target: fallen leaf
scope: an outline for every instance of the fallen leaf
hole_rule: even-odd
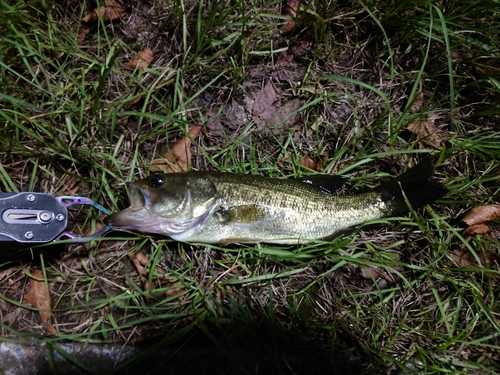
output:
[[[451,257],[459,266],[464,268],[473,265],[477,265],[478,258],[483,266],[490,268],[494,265],[499,266],[500,264],[500,258],[496,254],[491,251],[487,251],[480,253],[476,253],[476,256],[468,249],[463,245],[461,248],[453,251],[450,255]]]
[[[284,35],[292,31],[295,27],[297,22],[296,19],[298,10],[300,9],[301,3],[299,0],[285,0],[281,12],[283,16],[291,17],[291,19],[287,21],[286,25],[280,30],[280,35]]]
[[[76,40],[77,45],[81,45],[84,41],[87,35],[93,28],[89,28],[87,27],[81,26],[78,34]]]
[[[72,177],[68,176],[60,180],[60,182],[63,186],[62,185],[62,190],[56,195],[60,196],[72,196],[77,195],[78,192],[80,188],[79,181]]]
[[[125,67],[129,69],[146,69],[151,63],[154,60],[154,56],[153,51],[148,48],[145,48],[145,49],[141,51],[137,54],[132,57],[132,59],[125,64]]]
[[[424,102],[423,85],[421,80],[419,83],[419,91],[416,96],[410,108],[410,112],[414,114],[418,112],[422,109],[424,105]]]
[[[208,110],[206,114],[207,116],[206,125],[209,131],[209,134],[215,136],[223,136],[225,133],[224,127],[221,122],[221,116],[216,113],[212,111]]]
[[[158,285],[167,283],[170,283],[166,280],[156,278],[152,280],[152,286],[149,282],[149,277],[146,276],[150,270],[146,267],[149,263],[148,257],[141,252],[134,253],[136,254],[130,253],[129,257],[136,268],[142,283],[143,289],[145,292],[149,292],[155,289]],[[167,273],[163,269],[157,266],[156,268],[156,272],[161,275],[165,275]],[[148,302],[150,301],[152,296],[150,292],[145,297]],[[167,294],[168,297],[168,291]]]
[[[299,162],[302,165],[309,169],[314,170],[318,172],[322,171],[325,164],[328,158],[328,155],[323,155],[320,160],[316,161],[312,159],[308,156],[303,157]]]
[[[380,289],[384,289],[388,287],[389,284],[395,283],[395,281],[391,274],[390,270],[383,271],[377,267],[371,266],[359,266],[361,272],[361,276],[366,279],[376,280],[378,285]],[[399,266],[394,266],[394,269],[400,271],[403,269]]]
[[[130,253],[128,254],[138,273],[144,290],[146,292],[150,292],[151,287],[150,287],[148,279],[145,275],[145,266],[148,262],[148,258],[140,251],[134,254]],[[152,297],[150,293],[147,293],[145,296],[146,301],[150,301],[151,297]]]
[[[192,158],[190,147],[192,142],[200,133],[202,129],[202,126],[193,126],[189,131],[187,136],[184,137],[172,147],[170,151],[166,152],[163,156],[163,159],[154,159],[149,169],[150,172],[157,172],[176,173],[190,170],[191,156]]]
[[[98,221],[95,225],[95,227],[94,231],[92,227],[91,227],[82,235],[85,237],[87,237],[103,229],[105,226],[103,223],[99,222]],[[82,245],[86,248],[84,249],[89,249],[90,245],[90,242],[86,242]]]
[[[418,119],[413,121],[408,125],[407,130],[415,134],[419,143],[425,148],[432,148],[442,150],[444,147],[444,138],[440,136],[437,130],[434,125],[434,121],[427,119]]]
[[[461,220],[470,226],[483,223],[486,221],[491,221],[499,217],[500,217],[500,205],[494,204],[492,205],[480,206],[474,208]]]
[[[81,45],[86,38],[87,34],[97,27],[97,22],[101,19],[105,22],[109,22],[119,18],[126,14],[121,6],[114,0],[107,0],[104,4],[90,12],[83,17],[81,21],[87,25],[81,25],[81,26],[76,39],[77,44]]]
[[[462,235],[467,242],[470,241],[472,235],[475,234],[485,234],[490,232],[491,231],[488,225],[482,223],[480,224],[475,224],[470,226],[463,231]]]
[[[267,127],[272,131],[274,135],[278,135],[283,132],[284,129],[289,129],[298,123],[301,115],[295,112],[301,107],[302,103],[300,99],[293,99],[283,104],[282,101],[282,96],[277,92],[272,83],[268,80],[255,99],[252,109],[252,118],[259,128]]]
[[[469,242],[474,234],[486,234],[491,232],[491,228],[485,222],[494,220],[500,217],[500,205],[494,204],[493,205],[481,206],[473,208],[461,221],[468,225],[468,227],[464,229],[462,235],[465,241]],[[481,253],[477,253],[474,255],[463,243],[459,249],[454,250],[450,256],[461,267],[468,267],[477,264],[478,260],[485,266],[490,268],[494,265],[500,265],[500,259],[493,251],[487,250]]]
[[[101,17],[103,21],[106,22],[112,21],[121,17],[125,14],[123,8],[119,5],[117,1],[113,0],[107,0],[104,4],[90,12],[86,16],[82,18],[82,22],[91,23],[98,22]]]
[[[294,54],[284,51],[281,55],[278,60],[275,64],[275,67],[279,68],[280,67],[284,67],[289,65],[293,62],[294,56]]]
[[[181,282],[175,282],[171,283],[171,282],[166,285],[170,288],[165,292],[167,298],[176,296],[181,294],[185,292],[186,290]]]
[[[45,282],[46,281],[40,281],[35,279],[43,279],[43,274],[40,270],[36,269],[32,274],[34,278],[30,278],[30,288],[29,292],[24,295],[24,299],[34,307],[39,309],[39,313],[44,327],[50,333],[57,333],[56,328],[50,323],[51,317],[51,303],[49,291]]]

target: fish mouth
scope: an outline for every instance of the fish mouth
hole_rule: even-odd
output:
[[[151,206],[151,200],[148,191],[140,188],[133,181],[129,186],[129,194],[130,206],[128,209],[133,211],[144,208],[149,209]]]
[[[122,211],[116,212],[104,219],[106,224],[116,228],[127,229],[137,229],[142,226],[153,225],[157,224],[157,218],[152,222],[152,217],[149,213],[151,206],[151,200],[148,190],[142,189],[133,182],[129,186],[129,196],[130,206]]]

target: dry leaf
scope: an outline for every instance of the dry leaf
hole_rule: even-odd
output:
[[[206,123],[206,125],[208,129],[210,134],[216,136],[223,136],[225,132],[224,127],[221,122],[221,120],[220,115],[212,111],[208,110],[206,113],[207,118]]]
[[[146,69],[151,63],[154,59],[154,56],[153,51],[148,48],[145,48],[145,49],[141,51],[137,54],[132,57],[132,59],[125,64],[125,67],[129,69]]]
[[[323,155],[319,161],[316,161],[312,159],[308,156],[306,156],[299,161],[300,164],[312,170],[319,172],[323,170],[323,167],[326,162],[328,158],[328,155]]]
[[[419,142],[425,148],[444,149],[444,138],[438,135],[438,132],[434,125],[434,121],[427,119],[419,119],[414,121],[413,121],[408,125],[407,130],[415,134]]]
[[[169,281],[168,285],[169,289],[166,292],[166,296],[167,298],[176,296],[177,295],[184,293],[186,290],[181,282],[176,282],[170,283]]]
[[[192,156],[190,148],[192,142],[200,133],[202,129],[202,126],[193,126],[189,131],[187,136],[183,137],[180,141],[173,146],[170,151],[163,155],[163,159],[154,159],[148,171],[155,172],[159,172],[174,173],[186,171],[190,169],[191,158]]]
[[[42,323],[46,330],[51,333],[57,333],[56,328],[50,323],[51,317],[51,303],[49,291],[45,282],[36,280],[35,278],[41,279],[43,278],[43,274],[40,270],[36,269],[33,273],[34,278],[30,278],[30,291],[24,295],[24,299],[34,307],[40,310],[39,313],[42,320]]]
[[[86,16],[82,18],[82,22],[91,23],[97,22],[101,17],[103,21],[106,22],[112,21],[121,17],[125,14],[123,8],[114,0],[107,0],[104,4],[90,12]]]
[[[487,225],[483,223],[479,224],[475,224],[471,226],[470,226],[463,231],[462,235],[467,242],[470,241],[472,235],[475,234],[485,234],[490,232],[491,230],[488,225]]]
[[[462,235],[467,242],[469,242],[473,234],[483,234],[490,233],[491,229],[485,222],[494,220],[500,216],[500,205],[492,205],[482,206],[473,208],[461,221],[467,224],[469,226],[463,231]],[[494,265],[500,265],[500,259],[494,252],[486,250],[482,253],[478,253],[476,257],[463,243],[460,248],[452,252],[451,257],[460,267],[468,267],[472,265],[476,265],[478,259],[484,265],[490,268]]]
[[[410,108],[410,112],[414,114],[418,112],[423,108],[424,102],[424,95],[422,90],[423,86],[422,81],[420,81],[419,84],[419,93],[417,94],[415,99]]]
[[[114,0],[107,0],[104,4],[90,12],[82,18],[81,22],[86,23],[86,27],[82,25],[76,38],[77,45],[81,45],[85,39],[88,33],[94,29],[97,25],[97,23],[101,18],[105,22],[109,22],[122,17],[125,13],[122,7]]]
[[[500,217],[500,205],[494,204],[493,205],[481,206],[474,208],[461,220],[470,226],[483,223],[486,221],[491,221],[499,217]]]
[[[145,269],[144,267],[148,262],[148,258],[140,251],[135,254],[129,253],[129,257],[136,268],[141,280],[144,292],[148,292],[151,290],[148,279],[144,274]],[[150,301],[152,295],[148,293],[145,297],[146,301]]]
[[[383,276],[381,271],[378,269],[374,267],[363,266],[359,266],[361,272],[361,276],[366,279],[376,279]]]
[[[274,135],[282,133],[284,129],[289,129],[298,123],[301,115],[295,112],[301,107],[302,103],[300,99],[294,99],[283,104],[281,100],[282,96],[277,92],[272,83],[268,80],[257,96],[253,104],[252,111],[252,118],[259,128],[262,128],[266,126],[270,128]]]
[[[477,260],[475,255],[464,246],[463,245],[460,249],[456,250],[450,255],[453,260],[461,267],[468,267],[472,265],[477,266]],[[489,251],[482,253],[476,253],[477,257],[483,266],[490,268],[494,265],[499,266],[500,264],[500,259],[494,252]]]
[[[80,190],[80,186],[78,180],[72,177],[68,177],[66,181],[62,181],[63,185],[63,190],[56,195],[63,196],[72,196],[77,195],[78,191]]]
[[[158,279],[154,279],[152,285],[149,284],[149,277],[145,277],[149,270],[146,266],[149,262],[148,257],[141,252],[139,252],[134,254],[130,253],[129,257],[132,261],[140,277],[144,291],[149,292],[155,289],[164,280]],[[162,275],[166,273],[162,268],[156,266],[156,272]],[[152,295],[148,292],[145,297],[148,302],[151,300]]]
[[[500,217],[500,205],[493,205],[481,206],[473,208],[461,221],[467,224],[469,227],[464,230],[463,237],[468,242],[473,234],[485,234],[491,231],[490,227],[483,222],[495,220],[494,219]]]
[[[78,34],[76,40],[77,45],[81,45],[84,41],[87,35],[91,30],[92,32],[92,28],[81,26]]]
[[[292,18],[286,24],[280,31],[280,35],[284,35],[290,32],[294,29],[296,25],[296,21],[297,13],[301,5],[299,0],[285,0],[282,8],[282,12],[281,12],[283,16],[288,16]]]
[[[103,229],[106,226],[102,223],[98,222],[95,225],[95,229],[94,231],[91,226],[89,229],[82,235],[86,237],[87,237]],[[87,249],[88,249],[90,245],[90,242],[86,242],[82,245]]]

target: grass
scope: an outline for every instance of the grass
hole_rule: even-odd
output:
[[[348,174],[347,193],[365,191],[431,153],[438,162],[437,176],[450,188],[450,194],[433,205],[402,218],[384,219],[362,227],[357,233],[332,241],[300,246],[224,246],[179,244],[168,239],[118,233],[89,245],[40,246],[2,253],[0,275],[1,342],[43,342],[61,352],[60,341],[91,344],[142,345],[144,351],[115,370],[132,367],[177,344],[186,349],[203,345],[213,348],[239,372],[253,372],[256,362],[263,371],[306,373],[342,372],[441,373],[495,373],[499,371],[498,265],[471,264],[461,268],[450,255],[462,245],[477,255],[498,249],[496,232],[464,242],[459,218],[472,207],[497,203],[499,187],[499,33],[499,7],[493,2],[425,3],[372,1],[330,3],[325,0],[309,2],[296,30],[283,38],[278,30],[288,19],[280,14],[281,2],[239,1],[123,3],[127,16],[110,23],[99,23],[80,46],[75,42],[82,17],[97,5],[68,0],[63,6],[48,0],[16,4],[0,1],[3,18],[0,22],[0,190],[67,194],[73,189],[116,211],[128,205],[125,183],[146,174],[150,161],[170,148],[194,124],[204,124],[206,131],[193,143],[193,168],[288,177],[316,173],[300,164],[302,157],[325,158],[321,173]],[[296,129],[267,129],[254,122],[252,105],[267,79],[279,90],[283,104],[300,98]],[[22,299],[29,286],[27,274],[34,268],[42,268],[50,286],[57,336],[44,335],[38,314]],[[406,128],[417,119],[431,119],[443,145],[434,149]],[[146,46],[156,54],[153,64],[143,71],[123,69],[128,58]],[[95,213],[76,212],[75,231],[83,231],[100,220]],[[139,252],[148,256],[151,262],[140,276],[127,255]],[[157,285],[153,291],[144,291],[144,282]],[[67,353],[78,367],[89,366]]]

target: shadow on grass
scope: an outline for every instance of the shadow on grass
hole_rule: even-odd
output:
[[[119,374],[134,374],[140,371],[144,374],[160,373],[165,374],[354,374],[360,374],[364,372],[359,360],[347,349],[328,349],[318,332],[314,331],[287,329],[269,321],[262,321],[249,324],[234,322],[227,324],[203,324],[173,344],[156,350],[145,357],[133,362],[117,372]],[[144,345],[144,350],[155,344],[150,342]]]

